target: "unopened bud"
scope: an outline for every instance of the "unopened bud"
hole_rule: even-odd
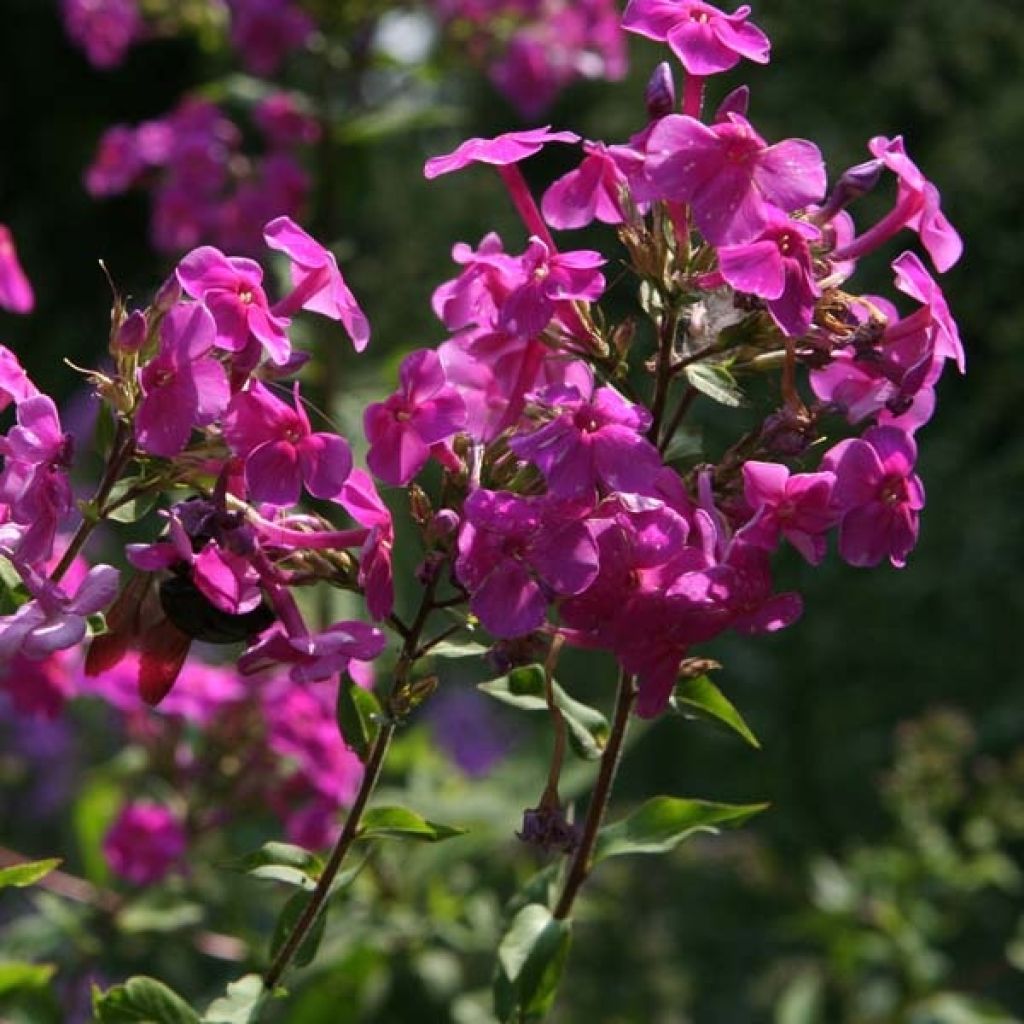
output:
[[[542,806],[524,811],[522,830],[515,835],[523,842],[540,848],[547,852],[557,850],[567,854],[571,854],[579,842],[579,832],[576,826],[568,821],[561,807]]]
[[[433,509],[429,498],[424,490],[414,483],[409,489],[409,500],[410,514],[414,522],[421,528],[426,528],[433,518]]]
[[[148,327],[145,315],[140,310],[135,310],[122,322],[115,333],[112,348],[114,354],[132,354],[138,352],[145,342]]]
[[[827,222],[853,201],[873,190],[879,181],[885,166],[881,160],[872,160],[854,166],[845,171],[836,183],[825,204],[813,219],[820,223]]]
[[[452,509],[442,509],[435,514],[428,528],[429,538],[435,542],[452,536],[458,531],[460,520],[458,514]]]
[[[666,62],[662,62],[656,67],[649,80],[644,93],[646,109],[649,117],[652,121],[659,119],[672,113],[675,108],[676,100],[676,91],[671,66]]]
[[[625,357],[630,349],[636,333],[636,321],[630,318],[617,325],[611,336],[611,342],[614,352],[621,357]]]
[[[154,297],[152,308],[157,314],[163,314],[169,311],[181,299],[182,290],[177,278],[173,273],[161,286]]]
[[[744,84],[731,91],[721,102],[714,115],[714,122],[726,121],[729,114],[736,114],[745,118],[749,107],[750,92],[749,87]]]

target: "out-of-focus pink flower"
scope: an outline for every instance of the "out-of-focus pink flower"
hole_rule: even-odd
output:
[[[315,30],[315,22],[291,0],[230,0],[231,16],[231,41],[238,51],[247,70],[258,76],[269,77],[276,73],[287,56],[304,45]]]
[[[465,141],[451,153],[429,159],[424,167],[424,175],[429,180],[445,174],[457,171],[477,162],[500,166],[513,164],[533,156],[550,142],[574,143],[580,141],[579,136],[569,131],[552,132],[550,125],[542,128],[504,134],[491,139],[474,138]]]
[[[668,44],[690,75],[706,76],[730,70],[744,58],[760,64],[768,63],[771,43],[762,31],[747,21],[751,7],[743,5],[730,15],[700,0],[630,0],[622,19],[624,29]]]
[[[33,310],[35,301],[32,287],[20,264],[11,231],[4,225],[0,223],[0,308],[20,314],[27,314]]]
[[[321,132],[319,122],[302,109],[291,94],[284,92],[274,92],[259,101],[253,111],[253,118],[270,145],[275,148],[288,149],[294,146],[314,143],[319,139]]]
[[[370,405],[364,415],[364,428],[370,447],[367,456],[367,465],[379,479],[396,486],[403,486],[415,477],[429,459],[431,446],[450,438],[466,424],[466,407],[461,395],[447,382],[438,353],[431,350],[419,350],[404,358],[400,371],[401,388],[384,402]]]
[[[103,851],[111,870],[121,878],[135,885],[152,885],[162,880],[178,866],[186,850],[187,840],[182,823],[176,814],[164,805],[145,800],[137,800],[125,805],[104,838]]]
[[[896,426],[882,426],[869,429],[861,438],[842,441],[825,454],[821,467],[835,474],[834,502],[841,517],[839,551],[844,560],[855,566],[874,566],[887,557],[895,567],[904,567],[907,556],[916,544],[919,526],[919,512],[925,501],[923,485],[914,472],[917,452],[913,437]]]
[[[12,402],[19,403],[38,394],[38,390],[29,378],[27,373],[21,365],[16,355],[7,347],[0,344],[0,412]]]
[[[62,11],[65,29],[71,40],[84,51],[89,62],[97,68],[110,69],[120,64],[129,48],[141,38],[145,26],[135,0],[63,0]]]
[[[107,129],[101,137],[92,161],[86,170],[84,181],[87,192],[94,197],[114,195],[124,192],[136,182],[146,167],[140,155],[136,132],[127,125],[114,125]]]
[[[264,230],[264,238],[270,247],[286,253],[291,260],[293,291],[274,307],[275,314],[284,317],[291,316],[300,308],[315,312],[343,323],[357,351],[362,351],[370,339],[370,327],[367,319],[344,280],[334,256],[288,217],[282,216],[268,223]]]

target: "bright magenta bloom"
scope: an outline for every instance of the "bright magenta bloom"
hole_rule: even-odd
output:
[[[339,502],[356,522],[371,530],[360,555],[359,582],[364,591],[368,610],[372,618],[378,621],[391,613],[394,602],[392,552],[395,538],[394,527],[390,511],[379,495],[370,476],[358,467],[351,472],[343,487]]]
[[[769,204],[787,213],[823,199],[827,178],[820,151],[811,141],[792,139],[768,146],[746,119],[733,112],[723,121],[708,127],[690,116],[670,115],[656,122],[647,141],[646,173],[662,197],[691,203],[697,226],[713,246],[748,242],[769,225]]]
[[[232,398],[224,419],[224,435],[233,452],[244,458],[246,487],[252,499],[280,506],[290,506],[298,503],[303,483],[311,495],[326,499],[337,499],[352,467],[351,453],[344,439],[332,433],[314,433],[295,384],[293,408],[279,400],[259,381],[254,381],[246,391],[239,392]]]
[[[500,166],[516,163],[536,154],[549,142],[574,143],[580,141],[576,134],[566,131],[552,132],[550,126],[542,128],[504,134],[492,139],[473,138],[464,142],[450,154],[434,157],[427,161],[424,170],[425,177],[429,180],[464,168],[472,163],[477,162]]]
[[[934,350],[940,357],[954,359],[961,373],[965,373],[965,355],[956,323],[952,316],[942,290],[927,271],[918,257],[913,252],[905,252],[895,259],[891,265],[895,273],[895,284],[898,290],[922,303],[924,308],[924,314],[934,333]]]
[[[447,382],[439,356],[433,350],[419,350],[404,358],[400,371],[401,388],[384,402],[370,405],[364,415],[364,429],[371,446],[367,454],[367,465],[379,479],[396,486],[403,486],[415,477],[429,459],[431,446],[447,439],[463,428],[466,422],[466,405],[459,393]]]
[[[822,468],[836,475],[834,502],[841,516],[839,550],[843,559],[855,566],[875,566],[887,556],[894,566],[902,567],[916,543],[919,526],[919,512],[925,501],[923,485],[913,471],[917,453],[913,437],[897,427],[883,426],[870,429],[861,438],[842,441],[823,457]]]
[[[747,22],[751,7],[743,5],[730,16],[701,0],[630,0],[621,22],[624,29],[668,44],[690,75],[705,76],[730,70],[743,58],[762,64],[769,61],[770,43],[766,35],[754,25]]]
[[[0,223],[0,308],[16,313],[25,314],[32,312],[35,303],[33,289],[20,264],[11,231],[4,225]]]
[[[352,659],[371,660],[380,654],[386,643],[385,635],[377,628],[358,621],[338,622],[318,634],[290,636],[279,626],[265,633],[260,640],[241,655],[238,661],[238,669],[244,675],[256,673],[275,666],[289,666],[289,678],[296,683],[306,683],[329,679],[344,671]]]
[[[151,885],[165,878],[180,861],[186,850],[187,841],[182,823],[169,808],[151,801],[138,800],[124,806],[103,841],[103,852],[114,874],[136,885]]]
[[[286,253],[291,260],[293,291],[274,307],[275,316],[288,317],[301,308],[309,310],[342,322],[349,334],[357,351],[363,351],[370,338],[369,322],[343,279],[334,256],[286,215],[270,221],[264,229],[264,238],[268,246]]]
[[[0,412],[12,402],[19,403],[39,393],[14,353],[4,345],[0,344]]]
[[[603,143],[585,141],[583,145],[585,157],[579,166],[554,182],[544,194],[541,208],[545,219],[553,228],[564,229],[584,227],[595,219],[606,224],[615,225],[625,222],[624,201],[628,193],[629,180],[625,169],[619,164],[625,162],[622,156],[623,147],[607,147]],[[644,212],[645,206],[640,203],[640,212]]]

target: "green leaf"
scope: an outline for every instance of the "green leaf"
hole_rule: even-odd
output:
[[[260,1008],[271,995],[266,991],[260,974],[248,974],[227,986],[227,995],[213,1001],[202,1018],[203,1024],[253,1024],[257,1021]]]
[[[650,854],[668,852],[684,840],[699,832],[717,832],[717,826],[738,826],[766,808],[768,804],[734,805],[661,796],[648,800],[636,811],[623,820],[604,827],[599,834],[594,855],[595,863],[610,857],[631,854]]]
[[[102,850],[103,839],[122,805],[123,797],[122,789],[107,776],[97,775],[88,779],[80,790],[73,809],[72,818],[80,853],[84,864],[86,877],[96,884],[105,885],[109,879],[109,868]]]
[[[7,887],[25,888],[34,884],[59,866],[61,861],[58,857],[43,860],[18,864],[0,869],[0,889]]]
[[[272,961],[288,939],[305,910],[312,896],[304,892],[296,892],[285,904],[278,918],[270,945],[270,957]],[[292,960],[293,965],[299,967],[308,965],[315,957],[325,931],[327,916],[324,906],[299,946]]]
[[[428,656],[452,659],[457,659],[473,657],[480,657],[487,653],[488,647],[472,641],[443,641],[429,648]]]
[[[365,765],[371,748],[379,733],[382,710],[377,698],[372,692],[361,687],[346,675],[342,680],[339,689],[337,707],[337,721],[344,742],[359,758]]]
[[[10,615],[17,611],[19,607],[29,600],[30,595],[14,565],[6,557],[0,556],[0,615]]]
[[[199,1017],[183,999],[161,982],[145,976],[137,976],[104,992],[94,986],[92,1008],[96,1024],[124,1024],[128,1022],[145,1022],[149,1024],[199,1024]]]
[[[1021,1024],[1021,1018],[1010,1014],[996,1004],[959,993],[943,992],[934,995],[911,1009],[907,1018],[908,1024]]]
[[[551,685],[554,701],[565,719],[572,748],[580,756],[589,761],[600,757],[607,742],[610,730],[607,720],[601,712],[572,698],[556,682]],[[505,704],[527,711],[548,711],[545,693],[545,674],[542,666],[534,664],[517,668],[509,674],[478,685],[480,691]]]
[[[260,879],[278,881],[309,890],[313,889],[323,870],[324,865],[321,858],[300,846],[278,842],[267,842],[259,849],[225,866],[230,870],[240,871]]]
[[[555,919],[548,908],[533,902],[522,908],[516,915],[498,947],[498,963],[494,985],[495,1013],[504,1022],[543,1017],[550,1008],[554,1000],[571,944],[571,925],[569,921]]]
[[[192,927],[202,921],[204,914],[203,907],[197,903],[184,901],[172,894],[156,890],[143,894],[120,911],[117,916],[117,925],[123,933],[168,933]]]
[[[687,709],[692,709],[698,712],[701,716],[709,718],[725,726],[739,735],[743,740],[756,749],[760,749],[760,742],[735,707],[705,674],[697,677],[681,681],[675,689],[672,700],[673,708],[682,714],[687,714]]]
[[[141,519],[149,513],[156,503],[158,495],[156,489],[150,490],[124,501],[125,497],[134,489],[151,486],[142,474],[136,474],[117,481],[103,507],[117,506],[106,513],[106,519],[125,524],[133,523]]]
[[[701,362],[686,366],[684,371],[689,383],[703,394],[721,404],[731,407],[739,407],[746,404],[745,396],[736,383],[731,373],[720,364]]]
[[[52,964],[39,964],[17,961],[0,961],[0,997],[19,990],[45,988],[58,968]]]
[[[363,816],[359,831],[359,838],[366,839],[397,838],[428,842],[436,842],[465,834],[466,830],[429,821],[411,810],[401,807],[378,807],[369,810]]]
[[[774,1016],[774,1024],[821,1024],[825,992],[823,978],[816,970],[808,970],[796,976],[787,985],[777,1003]]]

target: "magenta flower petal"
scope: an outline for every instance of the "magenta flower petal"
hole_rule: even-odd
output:
[[[545,621],[547,601],[537,584],[531,580],[523,567],[511,563],[503,570],[490,573],[472,595],[470,607],[490,633],[498,637],[513,637],[525,635],[540,627]]]
[[[313,433],[297,444],[301,474],[309,493],[318,498],[332,500],[338,497],[352,468],[352,456],[347,442],[341,437],[324,433]]]
[[[766,240],[740,245],[724,246],[719,249],[719,270],[726,281],[738,290],[770,299],[777,299],[783,292],[785,285],[785,269],[777,246],[772,240]]]
[[[424,174],[428,180],[459,170],[476,161],[498,166],[513,164],[536,154],[549,142],[576,143],[580,137],[569,131],[552,132],[550,126],[541,128],[520,132],[507,133],[492,139],[473,138],[465,141],[451,153],[431,158],[425,165]]]
[[[271,441],[260,445],[249,454],[245,463],[245,481],[250,497],[254,500],[280,506],[292,506],[298,502],[301,490],[301,477],[298,454],[295,445],[287,441]]]
[[[30,313],[34,309],[35,300],[32,287],[21,266],[10,230],[4,225],[0,223],[0,308],[20,314]]]

